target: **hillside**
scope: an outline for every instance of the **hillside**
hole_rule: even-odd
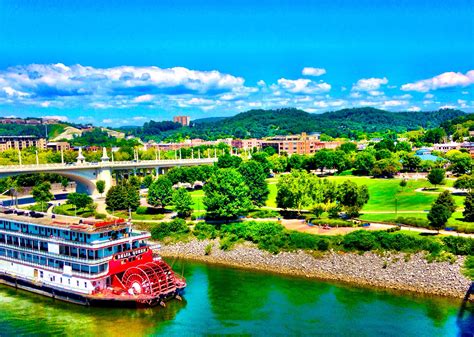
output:
[[[369,108],[359,108],[345,109],[318,114],[312,114],[296,109],[260,110],[252,110],[238,114],[234,116],[217,120],[199,119],[194,121],[193,133],[198,135],[225,134],[237,137],[263,137],[278,134],[288,134],[304,132],[322,132],[334,137],[345,135],[355,132],[383,132],[390,130],[400,132],[421,128],[430,128],[439,126],[443,122],[465,115],[462,111],[449,109],[427,112],[391,112],[367,107]]]

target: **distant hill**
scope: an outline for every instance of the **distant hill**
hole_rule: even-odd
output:
[[[360,108],[345,109],[318,114],[313,114],[293,108],[272,110],[252,110],[230,117],[217,119],[213,118],[194,120],[193,134],[200,135],[232,135],[236,137],[255,137],[259,138],[279,134],[291,134],[305,132],[322,132],[334,137],[346,135],[359,131],[368,132],[384,132],[388,130],[400,132],[417,129],[421,127],[426,128],[438,127],[443,122],[465,115],[463,111],[451,109],[443,109],[438,111],[422,112],[393,112],[368,107]]]

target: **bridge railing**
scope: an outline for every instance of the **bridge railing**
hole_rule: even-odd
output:
[[[218,160],[215,158],[195,158],[193,159],[170,159],[148,160],[117,161],[101,162],[66,163],[31,164],[13,165],[0,165],[0,172],[23,171],[27,171],[31,170],[34,171],[48,169],[67,169],[82,168],[105,167],[125,167],[132,166],[136,167],[145,166],[152,166],[167,165],[175,163],[178,164],[212,163]]]

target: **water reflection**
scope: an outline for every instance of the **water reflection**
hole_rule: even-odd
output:
[[[474,283],[472,283],[469,289],[466,293],[465,297],[463,301],[457,317],[457,323],[459,330],[459,337],[470,337],[474,336],[474,305],[471,301],[471,299],[474,295]]]
[[[141,310],[110,308],[88,308],[56,301],[37,295],[0,286],[0,336],[28,335],[117,336],[152,336],[227,335],[277,336],[298,335],[325,336],[443,336],[473,336],[472,331],[474,318],[473,309],[467,301],[457,320],[458,302],[444,299],[403,296],[383,291],[378,291],[304,279],[279,276],[189,262],[177,261],[173,269],[181,271],[183,267],[188,283],[183,302],[171,301],[166,308],[156,308]]]

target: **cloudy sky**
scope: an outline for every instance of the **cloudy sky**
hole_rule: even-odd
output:
[[[102,1],[0,0],[0,116],[57,116],[75,122],[89,122],[111,126],[138,124],[150,119],[159,120],[167,119],[176,114],[187,114],[193,118],[230,115],[253,108],[294,107],[316,113],[348,107],[371,106],[394,111],[434,110],[444,107],[454,107],[474,112],[474,4],[473,0],[459,1],[376,0],[268,1],[191,1],[169,0]]]

